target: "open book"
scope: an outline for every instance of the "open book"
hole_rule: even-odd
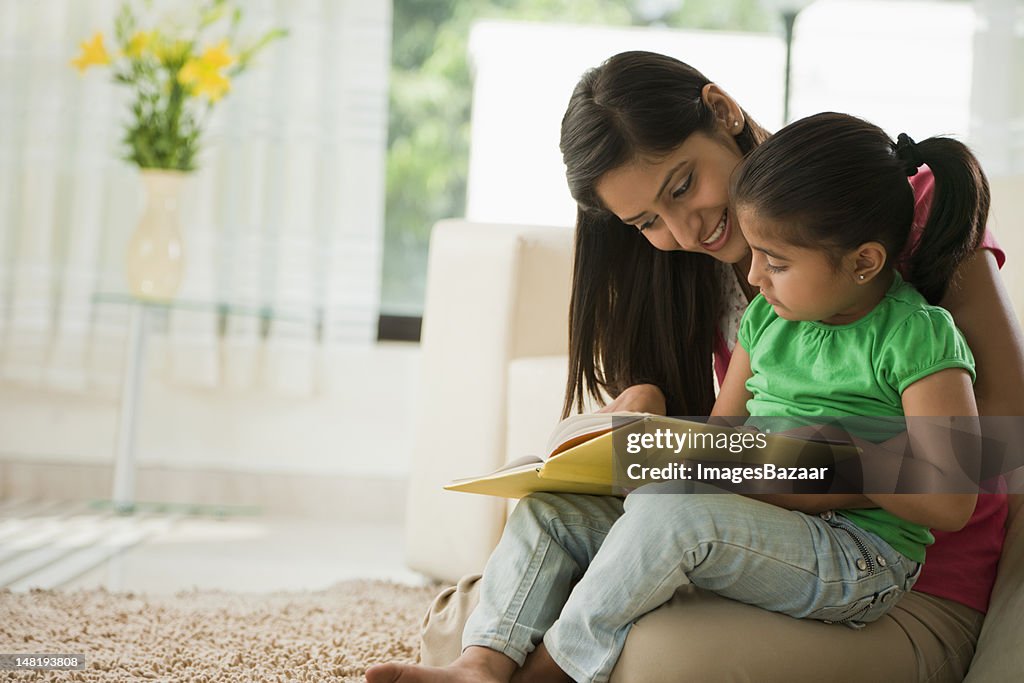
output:
[[[831,465],[839,458],[856,454],[858,449],[847,441],[837,441],[814,434],[806,437],[762,432],[693,420],[640,413],[595,413],[570,416],[558,424],[549,439],[544,457],[528,456],[515,459],[492,473],[455,480],[443,487],[448,490],[512,498],[519,498],[538,491],[603,495],[621,495],[642,484],[666,479],[650,473],[646,466],[685,478],[680,467],[683,461],[716,462],[742,466],[763,467],[768,463],[777,468],[788,468],[803,475]]]

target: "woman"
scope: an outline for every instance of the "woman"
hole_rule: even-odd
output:
[[[573,94],[563,122],[562,147],[570,189],[579,204],[570,324],[570,371],[564,412],[581,407],[585,396],[613,396],[605,410],[635,410],[682,415],[707,414],[714,400],[714,374],[723,377],[734,344],[740,315],[755,293],[745,280],[752,254],[729,214],[728,178],[742,157],[767,136],[722,89],[691,68],[671,58],[647,53],[624,53],[585,75]],[[637,659],[649,660],[649,680],[891,680],[959,680],[968,666],[995,575],[1006,513],[1006,496],[982,495],[972,519],[961,532],[937,535],[916,588],[890,614],[858,633],[813,622],[794,620],[692,590],[639,620],[630,639],[643,630],[648,650],[626,648],[619,663],[629,659],[635,681]],[[971,345],[977,362],[976,398],[981,415],[1021,415],[1024,404],[1024,343],[997,274],[1003,254],[988,234],[975,254],[957,269],[957,278],[942,300]],[[425,663],[443,663],[444,632],[457,638],[479,591],[471,578],[439,598],[425,627],[423,657]],[[541,642],[517,672],[515,661],[500,662],[495,677],[528,680],[565,680]],[[866,505],[859,495],[775,497],[771,503],[811,513]],[[926,170],[912,179],[916,200],[915,226],[922,226],[929,210],[934,179]],[[400,680],[418,680],[426,670],[405,670]],[[469,648],[460,660],[472,659],[481,648]]]

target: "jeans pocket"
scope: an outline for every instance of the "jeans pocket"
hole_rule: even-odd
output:
[[[893,606],[905,595],[905,591],[894,585],[879,592],[875,597],[874,603],[861,615],[855,620],[863,624],[870,623],[880,618],[890,611]]]
[[[853,621],[859,621],[870,609],[875,602],[876,596],[870,595],[844,605],[828,606],[819,608],[808,614],[807,618],[818,620],[831,624],[843,624]]]
[[[921,563],[910,561],[907,562],[913,567],[908,573],[904,586],[904,591],[909,592],[916,583],[921,573],[923,566]]]

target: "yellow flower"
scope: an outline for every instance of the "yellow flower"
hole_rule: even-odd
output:
[[[212,102],[216,102],[230,90],[230,80],[220,71],[234,63],[235,58],[228,53],[227,41],[223,41],[217,45],[207,48],[201,56],[190,58],[182,68],[178,75],[178,81],[183,85],[189,88],[193,95],[204,95]]]
[[[89,66],[98,65],[105,65],[111,62],[110,56],[103,43],[103,34],[97,31],[94,35],[91,41],[83,41],[81,44],[81,53],[79,57],[70,62],[78,69],[80,73],[85,71]]]
[[[191,47],[189,41],[183,40],[173,40],[155,31],[151,35],[153,53],[164,67],[174,64],[180,64],[189,54]]]
[[[228,51],[228,41],[224,40],[216,45],[206,49],[201,58],[208,66],[215,69],[219,69],[227,67],[234,63],[235,59]]]
[[[140,58],[150,45],[153,37],[151,32],[137,32],[131,37],[125,50],[126,55],[134,59]]]

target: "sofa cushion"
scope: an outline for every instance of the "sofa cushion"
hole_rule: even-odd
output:
[[[510,460],[527,455],[543,456],[547,440],[560,418],[567,373],[567,356],[563,355],[518,358],[509,362],[507,382],[508,392],[506,448],[506,458]]]

